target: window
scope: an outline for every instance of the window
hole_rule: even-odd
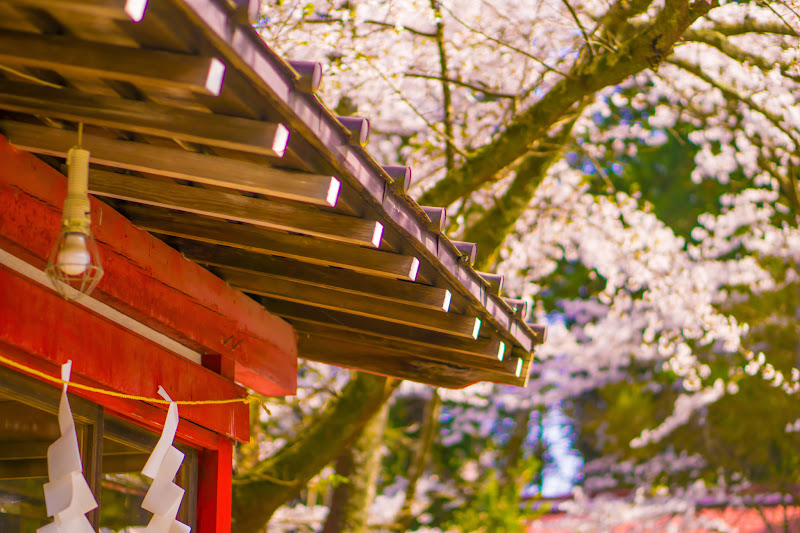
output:
[[[43,487],[47,480],[47,449],[60,435],[57,417],[61,389],[37,381],[0,366],[0,533],[34,533],[36,529],[52,520],[46,516]],[[102,533],[132,533],[149,522],[151,514],[140,507],[151,481],[139,473],[158,440],[159,435],[104,412],[102,407],[71,394],[70,399],[86,478],[100,506],[87,515],[95,528]],[[178,517],[181,521],[195,528],[198,454],[194,448],[174,443],[186,456],[175,482],[186,490]]]

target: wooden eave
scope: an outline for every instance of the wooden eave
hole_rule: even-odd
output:
[[[359,120],[333,117],[313,93],[306,66],[294,68],[265,45],[243,14],[253,7],[245,0],[0,0],[0,131],[15,146],[35,153],[57,168],[77,138],[76,123],[84,123],[84,147],[92,152],[91,192],[131,220],[263,304],[268,311],[285,318],[298,330],[300,357],[447,387],[461,387],[481,380],[524,385],[535,345],[543,341],[544,330],[527,326],[521,306],[508,304],[500,295],[497,277],[480,275],[472,268],[467,249],[444,236],[438,212],[421,208],[406,193],[408,169],[382,167],[362,145],[367,125]]]

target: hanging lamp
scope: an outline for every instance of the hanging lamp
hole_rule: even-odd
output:
[[[65,199],[59,236],[51,250],[45,271],[53,283],[55,289],[66,299],[77,299],[92,292],[103,275],[103,270],[97,246],[91,231],[90,206],[88,194],[88,174],[90,153],[82,148],[82,123],[78,131],[78,145],[70,149],[67,155],[68,177],[68,193]]]

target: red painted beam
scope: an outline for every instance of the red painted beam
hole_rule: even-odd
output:
[[[262,306],[241,293],[230,288],[221,280],[203,268],[184,259],[179,253],[151,235],[134,227],[129,221],[105,204],[90,197],[92,212],[92,230],[98,243],[105,274],[92,296],[139,321],[203,354],[217,354],[233,362],[235,380],[263,394],[279,396],[296,393],[296,336],[290,325],[265,311]],[[10,146],[5,138],[0,138],[0,247],[41,268],[55,239],[66,189],[65,177],[32,155]]]
[[[163,431],[163,423],[166,417],[164,406],[157,406],[134,400],[113,397],[74,388],[69,389],[69,394],[82,397],[103,406],[105,412],[129,421],[154,432],[159,433]],[[197,448],[217,449],[220,435],[181,417],[176,435],[176,439],[181,442]],[[60,377],[60,366],[4,342],[0,339],[0,355],[31,368],[55,377]],[[74,373],[71,378],[72,382],[102,388],[101,384]],[[40,379],[34,375],[34,379]]]
[[[65,300],[53,291],[0,267],[0,342],[59,366],[72,358],[73,375],[92,381],[104,388],[132,395],[157,398],[158,385],[162,385],[175,400],[216,400],[245,397],[244,389],[214,372],[175,354],[82,307]],[[199,406],[180,405],[181,418],[194,422],[210,430],[244,442],[249,441],[249,406],[243,403]],[[76,393],[100,404],[120,409],[121,405],[109,396],[74,389]],[[161,425],[163,415],[158,414],[151,420]],[[27,365],[31,361],[17,361]]]

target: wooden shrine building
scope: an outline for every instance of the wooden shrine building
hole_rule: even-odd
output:
[[[32,531],[43,524],[41,488],[46,474],[46,449],[59,434],[56,418],[60,388],[42,377],[59,375],[59,365],[72,359],[72,381],[123,396],[70,388],[85,475],[101,507],[90,515],[95,527],[119,527],[119,516],[139,525],[126,473],[139,472],[164,423],[165,407],[138,398],[155,398],[161,384],[178,400],[218,400],[244,397],[248,388],[267,396],[292,395],[296,390],[298,357],[455,389],[480,381],[525,385],[535,344],[543,341],[544,329],[526,325],[523,304],[500,296],[501,278],[473,270],[474,246],[446,238],[444,209],[419,207],[406,193],[411,169],[381,166],[367,152],[368,121],[331,115],[315,95],[321,76],[319,64],[285,61],[263,43],[251,24],[257,0],[0,0],[0,532]],[[230,532],[232,446],[249,440],[248,405],[239,404],[182,406],[176,442],[187,456],[177,478],[186,491],[180,518],[200,533]],[[55,290],[45,271],[61,222],[67,188],[65,156],[80,141],[90,153],[89,180],[91,228],[105,275],[90,295],[68,301]]]

